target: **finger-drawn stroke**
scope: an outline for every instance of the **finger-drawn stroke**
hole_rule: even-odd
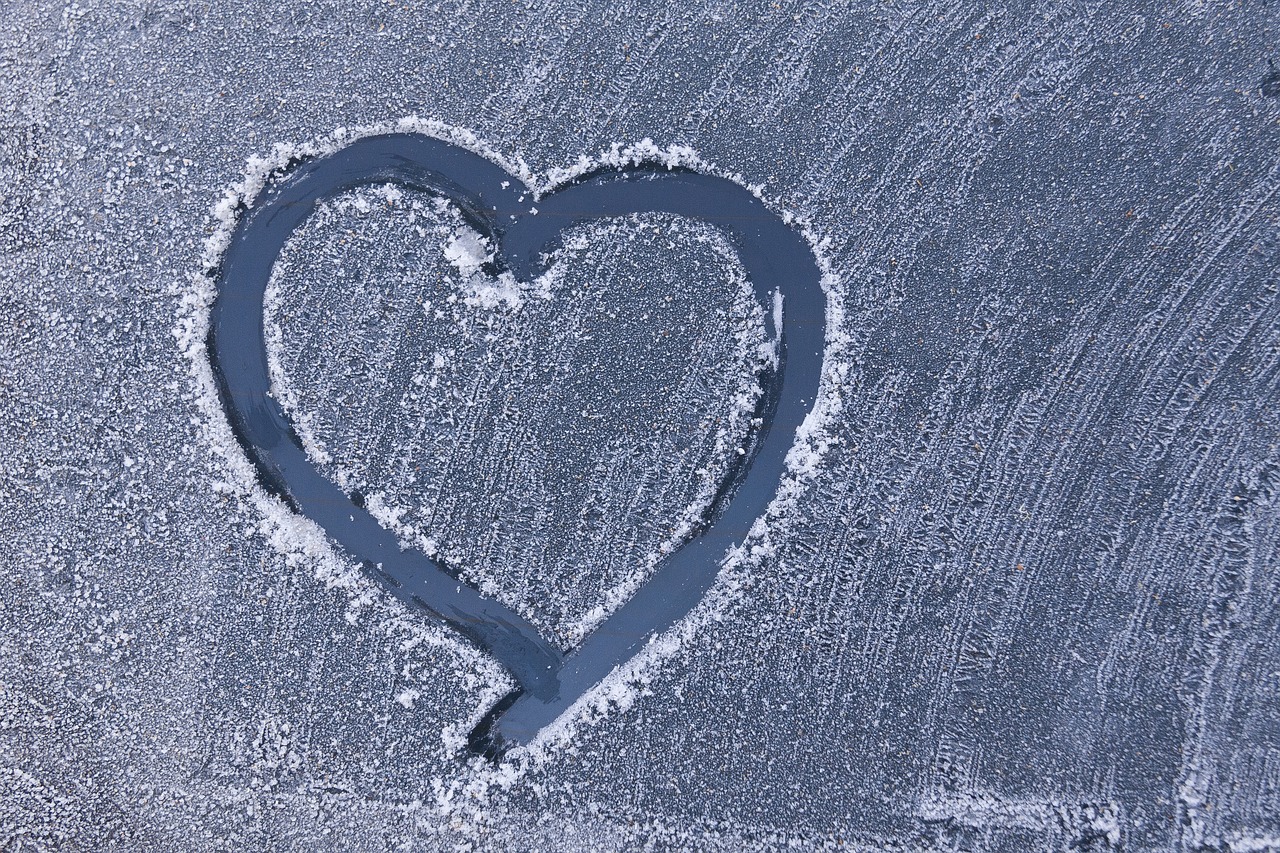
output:
[[[598,170],[539,197],[533,213],[530,190],[516,177],[477,153],[423,134],[393,133],[362,138],[329,155],[303,160],[262,193],[237,224],[219,270],[208,349],[221,398],[235,435],[255,467],[261,484],[299,513],[311,518],[396,598],[453,628],[500,662],[518,685],[485,716],[468,741],[473,750],[497,759],[513,746],[526,744],[618,666],[633,658],[650,640],[688,615],[712,586],[728,549],[741,543],[773,498],[786,468],[786,455],[817,396],[823,359],[826,304],[818,266],[809,242],[746,188],[724,177],[655,164]],[[488,273],[509,272],[524,281],[540,273],[565,230],[593,220],[643,213],[665,213],[703,221],[724,231],[744,267],[777,339],[778,359],[760,378],[764,392],[753,415],[751,433],[691,537],[662,560],[636,593],[567,654],[552,646],[526,618],[462,581],[454,571],[419,550],[404,550],[355,495],[347,494],[323,475],[305,452],[289,418],[272,395],[264,330],[264,296],[274,263],[287,240],[323,200],[365,185],[388,183],[441,196],[452,202],[497,251]]]

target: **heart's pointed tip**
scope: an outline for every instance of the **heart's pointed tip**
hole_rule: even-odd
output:
[[[467,747],[469,752],[473,755],[483,758],[496,765],[501,763],[507,753],[514,745],[495,733],[491,728],[482,732],[478,727],[468,738]]]
[[[530,258],[520,254],[508,254],[503,257],[505,271],[509,272],[517,281],[530,282],[534,280],[538,273],[537,264]]]
[[[502,699],[487,713],[470,733],[467,740],[467,749],[471,754],[485,758],[495,764],[499,764],[510,750],[519,744],[505,736],[497,725],[500,718],[522,694],[522,690],[516,689]]]

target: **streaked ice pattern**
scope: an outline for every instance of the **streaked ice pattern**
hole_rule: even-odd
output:
[[[180,2],[16,3],[0,11],[0,849],[729,849],[1263,851],[1280,849],[1280,200],[1280,98],[1272,97],[1280,13],[1272,4],[1029,2],[997,9],[953,3]],[[640,139],[688,145],[815,225],[845,283],[843,422],[789,534],[721,619],[656,669],[630,704],[578,729],[571,746],[505,780],[459,756],[456,740],[496,688],[466,650],[421,639],[373,604],[284,558],[204,437],[188,364],[173,334],[223,191],[274,145],[414,114],[462,126],[539,175]],[[281,365],[334,466],[367,485],[460,562],[569,641],[586,607],[640,562],[696,492],[696,464],[716,464],[713,424],[743,372],[733,331],[748,322],[727,262],[682,222],[616,223],[586,243],[546,300],[528,282],[517,311],[484,282],[468,284],[445,252],[457,233],[444,212],[424,213],[417,245],[393,211],[312,220],[281,272]]]

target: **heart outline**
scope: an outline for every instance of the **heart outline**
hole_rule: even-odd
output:
[[[362,137],[333,152],[296,161],[288,175],[273,184],[237,222],[218,269],[206,348],[221,402],[235,437],[254,466],[259,483],[298,513],[312,519],[394,597],[452,627],[502,664],[518,686],[486,714],[468,740],[471,750],[498,759],[514,746],[526,745],[619,666],[634,658],[652,639],[687,616],[708,592],[730,547],[741,542],[770,503],[786,471],[786,457],[817,396],[824,355],[826,310],[820,271],[809,242],[744,186],[721,176],[648,162],[599,168],[538,196],[536,212],[523,199],[532,192],[517,175],[465,148],[425,134],[398,132]],[[511,272],[517,279],[530,280],[565,231],[587,220],[641,213],[669,213],[711,223],[728,235],[757,297],[777,323],[778,358],[753,417],[759,422],[693,534],[663,558],[635,594],[606,618],[575,649],[562,654],[519,614],[474,589],[437,561],[417,550],[401,550],[394,536],[354,496],[343,493],[314,467],[287,415],[272,396],[264,329],[263,301],[271,270],[287,239],[321,201],[360,186],[391,183],[449,198],[497,252],[486,273]],[[767,309],[773,293],[783,297],[771,315]]]

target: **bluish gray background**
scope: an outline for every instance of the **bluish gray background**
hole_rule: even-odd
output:
[[[0,20],[0,849],[511,849],[831,847],[882,850],[1280,850],[1280,415],[1280,98],[1262,96],[1269,60],[1280,58],[1275,4],[881,3],[226,3],[7,4]],[[803,522],[725,620],[655,674],[649,697],[581,732],[573,749],[494,794],[474,822],[440,818],[435,791],[475,772],[440,746],[440,729],[469,719],[479,695],[442,649],[406,648],[373,619],[345,618],[351,603],[268,546],[251,505],[209,485],[226,474],[204,442],[186,363],[171,333],[217,199],[254,152],[412,113],[464,126],[541,173],[617,142],[687,143],[816,223],[845,282],[851,383],[840,435],[802,507]],[[357,327],[317,328],[316,351]],[[395,699],[409,684],[423,691],[409,707]]]

